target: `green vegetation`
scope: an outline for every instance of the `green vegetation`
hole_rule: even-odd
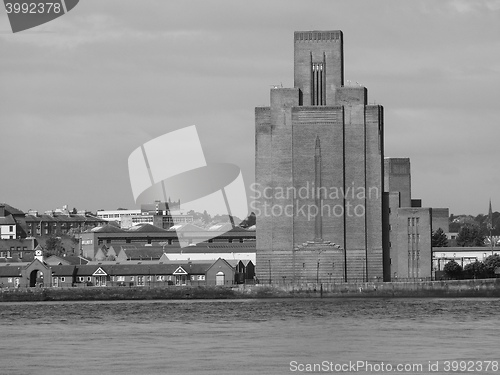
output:
[[[456,262],[452,260],[445,265],[443,270],[448,277],[453,279],[457,278],[461,278],[460,277],[463,271],[461,266]]]
[[[467,225],[462,226],[457,237],[457,246],[466,247],[480,246],[484,246],[484,242],[485,236],[484,232],[479,226],[475,225],[471,225],[467,224]]]
[[[468,264],[463,268],[456,262],[452,260],[445,265],[443,269],[449,279],[477,279],[492,278],[496,277],[495,272],[496,269],[500,268],[500,256],[496,254],[487,257],[484,262],[478,261]]]
[[[432,247],[447,247],[448,245],[448,240],[446,235],[441,228],[438,228],[437,230],[432,233]]]

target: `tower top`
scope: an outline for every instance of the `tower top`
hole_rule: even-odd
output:
[[[342,31],[338,30],[322,31],[315,30],[313,31],[294,31],[294,38],[295,42],[308,41],[342,41],[343,35]]]
[[[341,30],[321,31],[316,30],[314,31],[298,31],[294,32],[294,87],[299,89],[299,105],[309,106],[336,105],[336,92],[338,88],[342,87],[344,82],[343,61],[343,34]]]

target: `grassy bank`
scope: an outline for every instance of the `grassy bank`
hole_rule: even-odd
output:
[[[199,287],[184,287],[152,288],[150,289],[142,287],[129,288],[119,287],[90,287],[88,288],[45,288],[15,289],[4,291],[0,294],[0,301],[83,301],[106,300],[143,300],[166,299],[221,299],[236,298],[235,293],[231,288]]]
[[[137,287],[128,288],[120,287],[57,288],[36,288],[4,290],[0,292],[0,301],[8,302],[19,301],[84,301],[107,300],[152,300],[175,299],[230,299],[253,298],[319,298],[323,297],[348,298],[358,297],[365,298],[446,297],[500,297],[500,279],[486,279],[482,280],[465,280],[418,282],[379,283],[307,284],[295,284],[267,286],[263,285],[242,286],[231,288],[226,287],[206,286],[158,287],[153,288]]]

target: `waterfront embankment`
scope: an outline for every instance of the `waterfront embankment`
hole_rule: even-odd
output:
[[[472,297],[500,297],[500,278],[495,279],[459,280],[410,282],[370,282],[348,283],[327,283],[323,284],[309,283],[295,283],[271,285],[241,285],[232,287],[200,286],[140,287],[99,287],[77,288],[38,288],[4,289],[0,291],[0,301],[8,302],[23,301],[82,301],[105,300],[150,300],[173,299],[226,299],[259,298],[372,298]]]

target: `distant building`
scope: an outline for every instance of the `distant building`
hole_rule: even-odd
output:
[[[38,214],[28,214],[23,218],[19,219],[19,222],[28,236],[37,236],[64,235],[70,233],[78,233],[97,226],[105,224],[105,221],[87,213],[73,214],[67,214],[63,213],[49,212],[50,213]]]
[[[206,285],[221,286],[230,286],[237,283],[253,282],[254,276],[254,264],[250,261],[228,261],[221,259],[210,261],[128,262],[124,264],[117,262],[80,264],[76,265],[58,264],[50,264],[35,258],[33,261],[14,265],[0,265],[0,288],[53,287],[57,288],[66,287],[92,287],[123,286],[152,287],[172,285],[182,286],[187,285],[202,286]]]
[[[97,217],[107,221],[115,221],[120,224],[120,228],[129,228],[137,224],[151,224],[161,228],[167,229],[177,224],[182,224],[192,222],[194,219],[192,215],[188,215],[184,212],[180,210],[180,204],[178,201],[174,202],[167,202],[155,201],[154,203],[148,204],[142,204],[140,210],[115,210],[111,211],[105,210],[101,210],[97,211]]]
[[[107,225],[89,230],[79,235],[82,256],[89,259],[93,259],[104,244],[108,250],[111,246],[116,253],[118,246],[128,245],[130,249],[134,244],[138,247],[147,246],[160,246],[159,243],[164,243],[166,247],[171,246],[175,246],[180,250],[177,230],[177,225],[172,227],[168,230],[156,227],[146,223],[145,225],[133,227],[126,230],[111,225]],[[255,240],[256,232],[236,227],[228,231],[223,230],[218,232],[214,231],[215,237],[207,241],[208,245],[214,244],[229,245],[235,243],[246,243],[255,248]],[[182,224],[190,228],[182,232],[183,238],[188,242],[195,242],[200,238],[206,238],[206,230],[198,227],[190,223]],[[199,243],[197,247],[203,247],[204,243]]]
[[[448,219],[449,217],[449,208],[431,208],[421,207],[421,199],[411,199],[411,171],[409,158],[384,158],[384,234],[386,250],[384,260],[384,280],[389,281],[412,279],[430,279],[432,275],[432,232],[440,228],[446,233],[449,229]]]
[[[494,254],[500,255],[500,247],[493,247],[493,253],[491,247],[453,247],[432,247],[433,259],[433,271],[437,272],[439,271],[443,271],[445,264],[453,260],[463,267],[470,263],[473,263],[477,261],[483,261],[488,257]]]
[[[31,237],[24,239],[4,239],[0,240],[0,262],[10,263],[17,262],[31,262],[34,258],[34,253],[37,242],[35,238]]]
[[[0,239],[14,239],[27,237],[22,227],[18,223],[19,218],[24,217],[24,212],[5,203],[0,203]]]

